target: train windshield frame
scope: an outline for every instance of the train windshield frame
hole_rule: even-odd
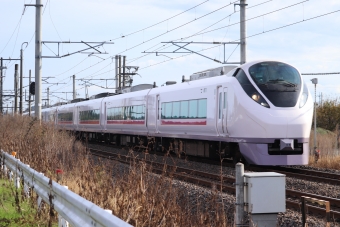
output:
[[[296,106],[297,101],[300,94],[302,81],[300,74],[297,69],[287,64],[280,62],[269,62],[263,62],[252,65],[248,70],[252,80],[254,81],[257,86],[273,105],[277,107],[292,107]]]

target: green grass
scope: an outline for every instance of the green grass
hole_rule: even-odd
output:
[[[23,227],[34,226],[48,226],[48,219],[42,217],[46,215],[40,215],[40,218],[37,214],[36,206],[36,202],[29,199],[22,199],[21,194],[21,188],[18,192],[19,198],[19,202],[20,212],[15,200],[15,196],[16,190],[13,183],[6,179],[0,179],[0,227],[19,227],[25,226]],[[57,226],[56,221],[52,226]],[[32,202],[35,204],[32,206]]]
[[[317,130],[317,134],[325,135],[329,134],[333,135],[335,133],[333,132],[323,128],[317,127],[316,132]]]

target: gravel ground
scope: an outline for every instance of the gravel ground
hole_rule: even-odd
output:
[[[340,175],[340,170],[330,169],[316,167],[306,166],[294,166],[294,168],[303,169],[318,171],[325,172],[329,173],[338,174]]]
[[[219,166],[180,159],[171,157],[165,157],[152,154],[147,155],[141,152],[130,152],[130,154],[136,157],[145,157],[150,160],[154,160],[156,162],[160,162],[178,166],[206,172],[212,172],[219,173],[222,171],[223,175],[228,176],[234,176],[235,172],[233,168]],[[286,177],[286,188],[330,197],[340,198],[340,186],[333,185]],[[185,188],[188,193],[188,197],[194,204],[201,199],[203,200],[199,203],[204,205],[204,198],[209,198],[213,190],[188,183],[180,181],[174,181],[176,186]],[[278,214],[279,226],[301,226],[301,212],[287,209],[287,212]],[[228,220],[232,223],[234,211],[235,196],[225,193],[220,193],[220,200],[224,202],[228,217]],[[90,148],[106,150],[116,153],[127,155],[130,151],[99,145],[89,144]],[[317,217],[309,215],[307,221],[309,225],[307,226],[325,226],[324,217]],[[340,226],[340,222],[330,224],[332,226]],[[322,169],[312,168],[315,170],[323,171]],[[306,168],[300,166],[297,168]]]

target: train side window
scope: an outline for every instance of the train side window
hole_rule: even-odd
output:
[[[222,92],[220,92],[219,95],[219,119],[221,119],[222,115]]]
[[[173,102],[172,109],[172,117],[170,118],[174,119],[181,118],[179,117],[180,115],[180,102]]]
[[[198,100],[190,100],[189,103],[189,118],[197,118]]]
[[[223,108],[225,109],[227,106],[227,92],[224,92],[224,103]]]
[[[207,116],[207,99],[202,99],[198,100],[198,118],[206,118]]]
[[[181,101],[180,112],[180,118],[184,119],[188,118],[189,114],[188,113],[189,105],[189,101]]]
[[[141,106],[134,106],[135,118],[135,119],[139,120],[137,119],[141,119],[141,114],[142,116],[141,110]]]
[[[165,117],[165,103],[162,103],[161,114],[161,118],[164,119]]]
[[[106,119],[108,120],[112,120],[112,108],[108,108],[106,111]]]
[[[131,106],[130,109],[130,114],[131,120],[133,120],[137,119],[137,106]]]
[[[145,117],[145,111],[146,113],[145,109],[145,105],[142,105],[142,118],[144,121]]]
[[[172,102],[167,102],[169,103],[165,103],[165,118],[167,119],[171,119],[172,111]]]

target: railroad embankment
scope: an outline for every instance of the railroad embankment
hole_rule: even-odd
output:
[[[114,163],[100,160],[93,160],[87,152],[85,147],[70,134],[56,129],[53,125],[40,123],[27,117],[15,116],[2,116],[0,120],[0,149],[9,152],[16,152],[16,157],[34,169],[42,173],[63,185],[67,185],[69,189],[103,208],[112,210],[113,214],[135,226],[232,226],[233,213],[228,214],[225,210],[224,203],[220,199],[219,193],[216,189],[203,197],[199,195],[195,196],[197,202],[193,203],[188,190],[184,187],[176,187],[172,178],[164,175],[150,176],[146,164],[131,162],[129,168],[113,172]],[[57,180],[56,169],[63,171],[62,178]],[[47,212],[45,218],[49,219]]]

